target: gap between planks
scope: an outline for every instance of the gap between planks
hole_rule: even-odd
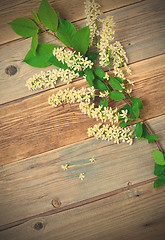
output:
[[[26,218],[0,226],[0,231],[4,231],[20,225],[25,223],[33,219],[41,217],[49,216],[60,213],[65,211],[72,210],[76,208],[80,207],[105,199],[121,193],[125,191],[129,191],[130,190],[135,189],[138,187],[146,185],[144,184],[152,183],[158,178],[156,177],[153,178],[139,183],[134,184],[130,186],[124,187],[120,189],[115,190],[110,192],[99,195],[91,198],[80,201],[66,206],[44,212],[37,214],[33,216],[30,216]]]
[[[53,88],[52,88],[48,89],[43,89],[42,91],[38,91],[37,89],[36,93],[33,93],[33,94],[18,98],[19,99],[15,99],[7,102],[1,103],[0,104],[0,108],[4,106],[11,105],[9,104],[17,103],[30,98],[33,97],[37,96],[44,93],[52,90]],[[142,61],[144,65],[145,61],[149,60],[153,61],[152,60],[158,57],[162,57],[161,56],[165,57],[165,53],[161,53],[161,54],[156,55],[153,57],[149,57],[142,60],[138,60],[134,62],[128,64],[128,65],[131,69],[133,67],[134,69],[134,65],[138,64],[139,62],[141,65]],[[56,86],[56,88],[53,89],[56,89],[57,89],[65,85],[61,82],[60,84]],[[80,78],[78,79],[74,79],[73,82],[81,81],[84,78]],[[156,76],[155,74],[155,78],[157,76],[159,77],[160,76],[165,72],[158,74],[158,71]],[[129,76],[129,79],[134,79],[134,74],[133,76]],[[149,75],[148,78],[145,78],[146,80],[151,78]],[[103,71],[105,72],[105,73],[109,71],[107,70]],[[113,68],[110,69],[113,71]],[[66,86],[68,86],[67,84]],[[150,119],[149,117],[148,119]],[[136,79],[136,76],[135,77]]]
[[[35,216],[43,212],[50,212],[53,208],[51,201],[58,198],[63,207],[71,206],[76,203],[88,199],[97,199],[97,196],[106,196],[105,193],[115,192],[128,187],[128,182],[134,186],[138,184],[143,184],[147,181],[152,181],[155,179],[153,174],[154,164],[152,153],[152,149],[156,149],[156,144],[147,144],[147,141],[136,141],[131,147],[124,144],[117,145],[110,142],[92,139],[87,140],[53,151],[48,152],[23,161],[18,162],[6,165],[1,168],[1,176],[0,180],[1,186],[1,215],[4,217],[1,219],[1,225],[5,225],[14,222],[19,219],[25,219],[30,216]],[[165,141],[164,116],[149,120],[150,124],[155,130],[156,135],[161,139],[160,143],[165,146]],[[80,181],[75,175],[83,171],[86,177],[84,181]],[[67,163],[70,165],[70,169],[66,172],[62,170],[61,166]],[[97,161],[93,164],[89,164],[89,159],[93,155]]]
[[[2,126],[1,142],[0,146],[1,150],[2,165],[14,161],[22,159],[47,151],[82,140],[87,138],[87,134],[86,132],[88,127],[94,125],[95,121],[81,113],[77,105],[77,104],[61,106],[57,108],[53,108],[49,106],[47,100],[51,93],[55,93],[60,89],[64,90],[65,86],[45,92],[40,95],[24,100],[18,103],[15,103],[1,107],[1,120]],[[134,81],[136,87],[133,92],[133,97],[138,97],[144,102],[144,108],[142,111],[142,117],[145,119],[150,119],[154,117],[159,116],[165,113],[165,108],[164,101],[165,97],[164,92],[164,84],[165,54],[160,56],[132,65],[132,71],[133,73],[130,79]],[[88,85],[84,79],[71,84],[70,87],[80,88]],[[115,103],[114,107],[116,106],[120,107],[122,103]],[[78,134],[73,134],[76,130]],[[47,139],[49,139],[49,144],[47,144]]]
[[[127,53],[128,57],[130,63],[136,62],[140,60],[160,55],[160,54],[164,53],[164,42],[163,40],[165,35],[164,26],[164,2],[160,0],[156,3],[153,1],[148,0],[143,3],[136,6],[137,7],[131,6],[127,7],[127,11],[123,10],[124,9],[114,11],[114,16],[116,24],[116,31],[115,38],[123,43],[125,49]],[[24,63],[21,62],[30,47],[30,39],[18,43],[12,44],[8,44],[8,46],[1,48],[1,58],[3,58],[0,71],[1,79],[0,83],[1,95],[1,103],[9,102],[10,101],[33,94],[25,87],[26,80],[41,71],[40,69],[33,68]],[[5,69],[11,65],[15,66],[17,68],[17,72],[14,76],[9,76],[5,73]],[[42,36],[41,41],[46,38],[48,43],[53,43],[52,39]],[[81,21],[77,26],[85,26],[85,21]],[[153,49],[153,37],[157,42],[156,47],[155,45]],[[52,66],[43,70],[55,68]],[[104,17],[108,16],[110,14],[104,14]],[[127,20],[128,16],[130,20]],[[5,54],[8,52],[8,55]]]
[[[16,1],[11,1],[8,3],[7,1],[8,7],[3,9],[0,5],[1,11],[1,16],[4,16],[1,20],[0,27],[0,31],[4,33],[2,35],[1,33],[1,38],[0,45],[2,45],[15,40],[20,39],[11,29],[7,24],[7,22],[9,22],[13,20],[17,17],[31,17],[30,15],[30,11],[32,8],[35,12],[37,10],[39,6],[39,2],[38,1],[34,1],[30,3],[27,1],[22,2],[22,0],[21,0],[19,5],[18,6],[18,2],[14,7],[12,3]],[[84,1],[74,0],[72,0],[72,3],[69,2],[65,0],[55,1],[55,4],[54,1],[49,1],[50,5],[57,11],[55,12],[60,12],[61,16],[70,21],[74,23],[85,19],[84,6]],[[107,1],[108,0],[97,0],[97,1],[101,6],[101,10],[104,12],[116,10],[125,7],[144,1],[145,0],[125,0],[124,3],[120,0],[116,0],[115,2],[111,0]],[[12,8],[12,11],[9,11],[10,8]]]

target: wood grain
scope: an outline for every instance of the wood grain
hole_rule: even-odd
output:
[[[87,138],[87,128],[94,125],[95,121],[82,114],[78,108],[77,104],[60,106],[57,108],[52,108],[48,103],[48,97],[53,93],[65,88],[65,85],[55,90],[51,90],[25,100],[7,105],[1,106],[0,110],[1,114],[0,120],[1,124],[0,149],[1,153],[0,159],[1,165],[22,159],[54,149],[83,140]],[[144,102],[144,110],[142,110],[142,118],[147,119],[161,115],[165,113],[165,107],[164,103],[165,99],[164,93],[165,75],[164,68],[165,70],[165,60],[164,62],[165,55],[164,55],[133,64],[131,68],[133,72],[131,79],[135,80],[135,84],[134,97],[140,97]],[[70,85],[70,87],[76,87],[77,89],[87,85],[86,80],[81,80]],[[117,104],[123,104],[122,102]]]
[[[115,39],[121,41],[127,53],[129,59],[129,63],[131,63],[155,56],[165,53],[164,47],[165,31],[165,27],[164,23],[165,19],[165,2],[161,0],[156,1],[148,0],[143,2],[131,5],[124,8],[117,9],[109,13],[104,14],[103,17],[110,15],[112,15],[116,24],[115,29],[116,30]],[[25,86],[25,84],[28,78],[41,71],[41,69],[31,67],[22,61],[30,48],[31,39],[26,40],[21,40],[8,44],[0,48],[0,96],[0,103],[5,103],[16,99],[34,94],[34,92],[30,92]],[[5,73],[6,68],[12,65],[17,68],[17,74],[10,76]],[[58,43],[51,38],[44,35],[43,34],[40,40],[42,42],[54,43],[52,44],[58,45]],[[85,26],[86,22],[83,20],[76,23],[75,26],[80,27]],[[53,67],[49,67],[44,69],[45,70],[54,68]],[[157,42],[156,43],[153,48],[153,41]],[[154,71],[152,68],[150,71]]]
[[[123,240],[139,240],[137,239],[144,240],[148,239],[155,240],[163,240],[165,232],[165,187],[161,187],[160,189],[153,189],[152,183],[150,183],[145,185],[107,198],[90,204],[47,217],[37,218],[14,228],[1,232],[2,239],[7,240],[11,238],[14,240],[22,240],[22,238],[26,240],[34,239],[49,240],[55,239],[58,240],[68,240],[72,239],[74,240],[78,239],[83,240],[89,239],[90,240],[98,240],[102,239],[107,240],[111,239],[116,240],[122,239]],[[34,227],[36,223],[44,228],[35,231]]]
[[[152,153],[152,149],[156,149],[156,144],[147,144],[147,141],[138,140],[131,146],[124,144],[117,145],[110,142],[93,139],[89,139],[57,150],[52,151],[8,165],[2,166],[0,176],[1,190],[0,195],[1,213],[0,226],[5,224],[51,210],[53,207],[51,203],[53,199],[59,199],[62,207],[74,203],[127,186],[128,182],[135,184],[153,178],[154,163]],[[165,125],[164,127],[165,115],[157,118],[147,121],[154,130],[156,135],[160,137],[162,146],[165,147]],[[81,181],[76,175],[83,172],[85,173],[85,180]],[[67,162],[70,166],[68,170],[64,171],[60,166],[66,164]],[[94,156],[96,160],[92,165],[88,159]]]
[[[7,23],[13,20],[18,17],[28,17],[32,18],[30,13],[32,9],[37,12],[41,0],[8,0],[6,1],[1,1],[0,4],[1,17],[0,26],[0,44],[3,44],[9,41],[15,40],[21,37],[15,34]],[[80,19],[85,18],[84,7],[84,1],[74,0],[70,1],[64,0],[50,0],[49,2],[56,12],[60,12],[60,15],[64,18],[70,21],[76,21]],[[121,0],[115,0],[117,1],[109,0],[110,1],[104,0],[97,0],[97,2],[102,6],[101,10],[104,11],[102,12],[111,10],[132,4],[134,3],[141,2],[141,0],[125,0],[124,2]]]

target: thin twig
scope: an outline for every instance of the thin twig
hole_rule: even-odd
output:
[[[142,121],[146,127],[150,135],[153,134],[154,134],[152,130],[148,124],[145,120],[142,120]],[[160,152],[161,151],[164,155],[164,151],[160,144],[158,140],[154,140]],[[131,108],[131,102],[128,100],[131,100],[126,98],[122,100],[129,105]],[[107,82],[108,86],[113,90],[114,90],[112,86]],[[141,118],[140,115],[139,117]]]

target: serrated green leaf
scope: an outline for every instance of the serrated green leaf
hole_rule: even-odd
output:
[[[31,47],[31,51],[32,51],[34,55],[36,55],[36,51],[38,44],[38,34],[36,33],[32,38]]]
[[[130,107],[127,103],[124,107],[120,108],[119,113],[120,115],[122,112],[122,110],[128,110],[127,115],[127,117],[130,111]]]
[[[48,28],[50,30],[54,32],[58,31],[57,30],[58,24],[58,18],[56,12],[54,10],[49,4],[47,0],[42,0],[42,1],[39,7],[38,13],[40,21],[42,22],[44,26]]]
[[[86,75],[86,79],[90,87],[94,86],[93,85],[93,81],[95,77],[94,76],[92,69],[89,68],[84,71],[84,72]]]
[[[123,89],[119,82],[116,78],[112,77],[110,77],[109,82],[112,87],[116,90],[122,91]]]
[[[90,34],[89,26],[87,26],[78,30],[77,31],[73,37],[72,40],[72,42],[74,49],[77,53],[80,52],[84,57],[88,49],[89,44]]]
[[[66,45],[71,48],[73,47],[72,40],[73,36],[76,34],[76,30],[73,24],[70,22],[66,20],[62,20],[59,15],[58,13],[59,22],[60,22],[58,29],[57,28],[57,32],[58,38]]]
[[[151,143],[156,140],[160,140],[159,139],[156,135],[153,134],[149,135],[145,138],[148,139],[148,143]]]
[[[27,18],[17,18],[11,22],[8,23],[17,34],[23,37],[27,37],[26,38],[34,36],[37,32],[38,33],[39,28],[38,27],[33,21]]]
[[[165,165],[165,161],[164,156],[162,152],[157,150],[152,150],[153,152],[153,154],[155,162],[159,164],[160,165]]]
[[[120,77],[115,77],[115,79],[116,79],[121,83],[123,83],[123,79],[119,78]]]
[[[56,46],[51,44],[39,44],[37,48],[36,54],[35,57],[31,49],[29,51],[25,57],[25,59],[23,61],[30,65],[34,67],[38,67],[41,68],[46,67],[52,64],[50,62],[49,60],[52,55],[53,49],[58,46]]]
[[[154,173],[156,176],[163,175],[164,175],[165,170],[165,166],[164,165],[160,165],[155,163]]]
[[[131,106],[130,111],[131,118],[136,120],[139,116],[140,113],[139,108],[137,102],[136,104]]]
[[[142,101],[138,98],[135,98],[131,97],[131,102],[132,100],[133,105],[138,104],[139,109],[143,109],[143,105]]]
[[[32,17],[36,23],[40,24],[40,21],[37,14],[35,12],[34,13],[32,9],[31,12]]]
[[[158,180],[155,180],[154,184],[154,188],[158,188],[164,185],[165,181],[160,179],[156,179]]]
[[[96,77],[93,81],[93,85],[95,89],[104,90],[105,91],[106,90],[110,91],[108,87],[104,82],[97,78]]]
[[[103,108],[108,106],[108,102],[106,98],[104,98],[100,101],[99,105],[102,106],[103,106]]]
[[[63,69],[69,69],[69,68],[66,63],[62,63],[62,62],[57,60],[56,56],[52,55],[49,60],[50,63],[55,66]]]
[[[130,120],[126,122],[124,121],[120,122],[119,125],[119,126],[123,128],[127,126],[128,126],[131,121],[132,120]]]
[[[124,99],[125,99],[125,97],[123,93],[116,91],[111,91],[110,94],[110,98],[116,101],[118,101]]]
[[[89,57],[87,58],[93,62],[95,62],[96,61],[99,54],[100,53],[94,52],[87,52],[86,56]]]
[[[136,125],[134,131],[137,138],[140,138],[142,135],[142,130],[143,132],[142,126],[140,122],[136,123]]]
[[[102,79],[106,76],[105,75],[104,71],[100,68],[94,68],[94,71],[95,75],[101,79]]]

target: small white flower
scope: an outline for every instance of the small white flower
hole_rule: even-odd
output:
[[[65,171],[69,168],[69,164],[64,164],[66,165],[61,165],[61,168]]]
[[[85,176],[84,173],[80,173],[79,175],[79,179],[82,180],[84,180]]]
[[[88,160],[92,163],[95,162],[95,158],[93,157],[92,157]]]

